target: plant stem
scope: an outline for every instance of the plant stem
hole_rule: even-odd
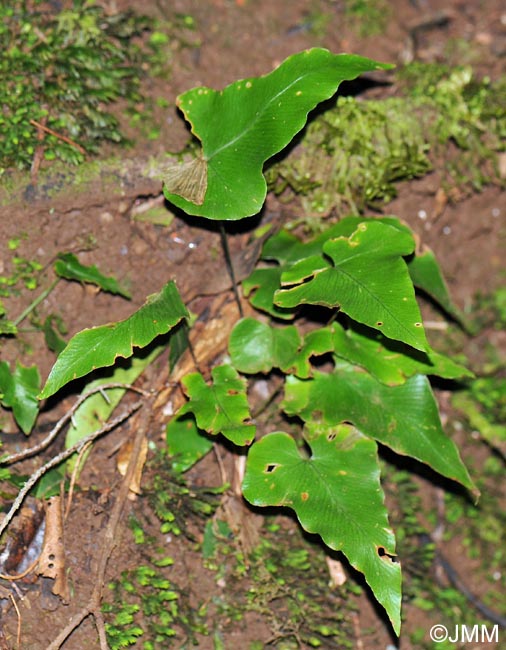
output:
[[[228,240],[226,230],[223,222],[220,222],[220,231],[222,246],[224,252],[226,264],[229,275],[232,282],[232,287],[234,294],[239,313],[241,318],[243,318],[243,311],[237,287],[237,283],[234,270],[229,248],[228,244]]]
[[[17,326],[27,317],[29,313],[39,305],[51,292],[54,289],[61,278],[57,278],[54,282],[33,301],[20,315],[14,322],[13,320],[14,325]]]

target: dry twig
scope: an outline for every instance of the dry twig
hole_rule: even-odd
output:
[[[50,128],[45,125],[38,122],[35,120],[31,119],[28,121],[40,131],[50,134],[57,138],[76,148],[81,154],[85,155],[86,151],[83,147],[66,136],[62,135]]]
[[[49,433],[42,441],[33,447],[24,450],[18,453],[7,456],[0,460],[0,464],[5,465],[12,464],[20,461],[37,454],[47,448],[56,437],[63,427],[70,421],[77,410],[89,397],[98,392],[103,393],[106,389],[120,388],[133,391],[143,395],[146,392],[129,384],[113,383],[108,383],[97,387],[83,394],[70,409],[66,412]]]
[[[121,516],[136,469],[139,456],[152,414],[154,396],[144,406],[141,412],[127,470],[124,477],[105,532],[98,564],[97,573],[94,582],[94,588],[88,602],[69,622],[52,643],[48,646],[47,650],[58,650],[72,632],[79,627],[83,620],[92,614],[94,618],[98,633],[101,650],[108,650],[103,616],[101,610],[102,593],[108,561],[117,542],[116,530],[119,524]]]
[[[75,453],[79,453],[84,446],[114,428],[130,416],[134,412],[140,408],[142,402],[138,401],[131,406],[124,412],[115,418],[109,421],[98,430],[92,433],[76,443],[71,447],[63,451],[45,464],[32,474],[21,489],[9,511],[3,520],[0,525],[0,538],[3,533],[19,508],[27,494],[42,476],[50,469],[58,465]]]

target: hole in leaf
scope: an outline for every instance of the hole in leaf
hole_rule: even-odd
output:
[[[377,327],[379,327],[383,326],[383,322],[381,321],[377,321],[376,324]]]
[[[266,466],[265,473],[271,473],[275,471],[279,466],[279,465],[274,463]]]
[[[380,546],[377,550],[378,556],[382,559],[386,561],[394,562],[398,562],[399,560],[394,556],[388,553],[385,548]]]
[[[327,439],[330,443],[331,442],[336,439],[336,434],[334,433],[330,433],[329,435],[328,433]]]
[[[418,322],[414,323],[414,326],[418,328],[419,328],[423,326],[422,324],[423,323]]]

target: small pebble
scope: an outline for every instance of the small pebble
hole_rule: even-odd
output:
[[[119,213],[122,214],[126,214],[126,213],[130,208],[130,203],[126,201],[122,201],[118,204],[117,208]]]
[[[417,215],[420,219],[425,220],[427,219],[427,215],[426,211],[422,209],[418,211],[418,215]]]
[[[162,411],[163,415],[167,416],[171,416],[174,414],[174,410],[173,405],[171,400],[169,400],[163,408]]]
[[[495,218],[500,216],[501,210],[498,208],[492,208],[491,212],[493,217],[495,217]]]
[[[451,227],[449,226],[445,226],[442,231],[444,235],[449,235],[451,232]]]

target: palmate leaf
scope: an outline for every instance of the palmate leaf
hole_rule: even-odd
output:
[[[61,253],[54,265],[55,272],[61,277],[70,280],[93,284],[110,293],[117,294],[129,299],[132,297],[126,290],[122,288],[114,277],[104,276],[95,265],[90,266],[82,265],[79,261],[76,256],[71,253]]]
[[[379,330],[387,337],[402,341],[419,350],[429,350],[413,286],[403,257],[413,253],[414,241],[411,234],[375,220],[358,223],[357,230],[349,237],[340,237],[327,241],[323,246],[323,252],[332,261],[332,265],[319,255],[302,260],[282,275],[282,285],[297,285],[275,293],[275,302],[282,307],[291,307],[306,303],[337,307],[357,321]]]
[[[86,375],[96,369],[113,365],[117,357],[128,358],[133,354],[134,347],[143,348],[160,335],[167,333],[183,319],[190,316],[181,298],[174,282],[170,281],[160,292],[149,297],[144,305],[128,318],[119,322],[83,330],[75,335],[69,342],[58,358],[39,397],[41,399],[46,398],[55,393],[63,386],[75,379]]]
[[[456,446],[451,439],[447,437],[442,429],[437,406],[426,376],[416,375],[400,386],[385,386],[363,370],[343,362],[330,375],[314,371],[313,379],[303,380],[290,376],[286,379],[285,398],[282,407],[288,415],[297,415],[306,422],[332,426],[345,422],[351,422],[364,434],[373,438],[400,454],[409,456],[429,465],[435,471],[475,491],[475,487],[461,459]]]
[[[275,294],[281,287],[281,277],[296,263],[314,256],[318,266],[325,268],[331,266],[330,261],[323,257],[323,246],[328,240],[338,237],[350,237],[364,218],[351,216],[343,219],[309,241],[302,241],[286,230],[282,230],[268,238],[262,249],[261,260],[276,261],[279,265],[255,269],[250,276],[242,282],[243,293],[255,308],[283,320],[292,320],[296,315],[298,306],[288,308],[279,306],[275,301]],[[375,218],[376,222],[384,223],[404,232],[410,233],[409,229],[395,217]]]
[[[219,91],[204,87],[195,88],[179,96],[177,102],[192,128],[192,133],[202,142],[202,152],[193,164],[187,161],[185,169],[171,168],[166,171],[167,183],[164,192],[167,199],[187,213],[213,219],[236,220],[259,213],[266,196],[266,183],[262,172],[265,161],[283,149],[305,125],[308,113],[320,103],[333,95],[342,81],[354,79],[364,72],[391,67],[356,55],[334,54],[325,49],[315,48],[291,56],[273,71],[265,76],[238,81]]]
[[[350,234],[354,231],[357,224],[361,222],[362,218],[349,217],[342,220],[311,240],[304,242],[285,230],[280,231],[267,239],[262,249],[261,260],[275,260],[280,265],[255,269],[249,277],[242,281],[243,294],[249,298],[251,304],[256,308],[282,320],[292,320],[296,314],[296,308],[283,308],[276,304],[274,300],[275,293],[281,286],[281,277],[294,263],[312,256],[322,254],[324,243],[331,238]]]
[[[251,318],[244,318],[236,324],[231,334],[229,344],[229,351],[234,367],[241,372],[252,374],[261,372],[266,373],[273,368],[279,368],[285,373],[294,373],[297,377],[308,378],[312,373],[309,359],[313,356],[319,356],[334,350],[333,333],[332,328],[322,328],[306,333],[302,338],[294,325],[276,328]]]
[[[37,395],[40,389],[40,375],[37,366],[26,367],[16,361],[15,371],[11,373],[9,364],[3,360],[0,364],[0,400],[3,406],[8,408],[12,408],[14,418],[21,429],[26,435],[30,433],[37,417],[39,406]]]
[[[382,489],[375,442],[365,437],[351,426],[344,424],[326,430],[325,434],[313,435],[307,440],[312,452],[310,458],[302,456],[291,436],[281,432],[268,434],[252,446],[247,459],[246,471],[242,487],[245,498],[255,506],[285,506],[294,510],[303,528],[309,532],[319,534],[330,548],[342,551],[354,567],[363,573],[375,596],[385,608],[396,632],[400,630],[401,580],[400,564],[393,562],[390,556],[395,554],[395,541],[393,532],[389,527]]]
[[[182,380],[183,388],[191,400],[180,410],[180,414],[193,413],[199,428],[213,435],[221,434],[236,445],[249,445],[254,438],[256,429],[255,425],[248,423],[250,416],[246,393],[246,384],[231,365],[221,365],[212,369],[212,385],[208,386],[200,373],[193,373],[185,376]]]
[[[338,323],[310,331],[301,336],[295,326],[275,327],[252,318],[244,318],[235,325],[229,340],[229,351],[233,365],[238,371],[249,374],[268,373],[275,367],[287,374],[291,373],[300,378],[309,378],[312,374],[310,359],[332,351],[337,357],[364,368],[382,383],[393,386],[403,383],[410,377],[416,374],[434,375],[448,379],[472,377],[473,373],[444,355],[432,351],[425,353],[383,336],[377,331],[352,323],[348,330]]]

